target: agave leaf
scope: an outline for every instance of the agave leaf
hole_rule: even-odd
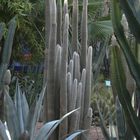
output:
[[[136,38],[139,43],[140,41],[140,9],[139,11],[140,1],[138,0],[119,0],[122,8],[125,14],[128,21],[129,26],[131,31]]]
[[[3,78],[5,73],[8,66],[8,62],[9,64],[12,48],[13,40],[16,28],[16,21],[14,17],[10,22],[9,26],[8,31],[4,45],[1,60],[2,58],[1,62],[2,62],[0,66],[0,82],[1,82]],[[1,83],[0,86],[2,86]]]
[[[20,89],[18,81],[17,80],[16,87],[15,100],[16,113],[19,120],[20,132],[21,135],[24,131],[24,125],[23,118],[22,107],[22,103],[21,99],[22,101],[21,97],[22,99],[21,89]]]
[[[50,130],[48,134],[46,136],[46,140],[48,140],[48,139],[54,131],[63,120],[73,113],[79,110],[80,108],[73,110],[68,113],[61,118]]]
[[[27,129],[30,135],[30,138],[33,139],[34,137],[34,135],[36,124],[39,119],[40,114],[42,106],[42,103],[45,91],[46,91],[46,86],[44,86],[39,96],[39,98],[35,106],[35,108],[33,112],[32,111],[29,113],[33,113],[33,115],[33,116],[31,119],[30,116],[32,116],[32,115],[29,114],[27,123],[28,125]]]
[[[116,101],[116,116],[117,126],[118,132],[118,136],[120,140],[123,139],[125,139],[126,129],[125,118],[123,110],[119,100],[117,96]]]
[[[20,134],[20,132],[19,121],[16,113],[16,109],[14,104],[11,98],[7,92],[6,90],[5,93],[5,97],[4,101],[5,111],[5,117],[9,131],[10,131],[11,137],[13,140],[17,140]]]
[[[138,87],[139,89],[140,87],[140,72],[139,74],[140,68],[140,64],[139,66],[138,62],[133,54],[126,38],[124,32],[123,28],[120,22],[121,19],[120,6],[117,0],[112,0],[112,22],[115,34],[118,42],[123,52],[127,62],[129,69],[131,74],[135,80]]]
[[[3,35],[5,24],[4,23],[0,23],[0,42],[1,40]]]
[[[125,82],[126,83],[124,71],[122,65],[120,54],[119,48],[118,47],[114,47],[112,53],[112,64],[111,62],[112,69],[112,80],[115,86],[115,88],[117,92],[120,103],[121,103],[125,113],[126,118],[134,134],[137,139],[140,139],[140,122],[132,106],[131,102],[131,98],[129,93],[126,87],[126,86]]]
[[[10,21],[9,26],[8,32],[4,45],[4,49],[2,57],[3,63],[6,63],[8,65],[10,59],[12,48],[13,41],[16,28],[16,18],[15,17]]]
[[[21,100],[22,107],[22,109],[23,121],[25,125],[26,123],[29,111],[29,107],[27,101],[25,94],[23,92]],[[25,126],[24,125],[24,127],[25,127]]]
[[[52,128],[53,126],[57,124],[59,120],[56,120],[49,122],[44,125],[43,126],[39,131],[37,137],[36,135],[35,140],[45,140],[46,136]]]
[[[72,140],[76,137],[80,135],[80,134],[85,132],[87,130],[79,130],[75,132],[66,138],[65,140]]]
[[[8,136],[7,136],[5,127],[3,123],[2,123],[0,119],[0,139],[5,140],[9,140]]]

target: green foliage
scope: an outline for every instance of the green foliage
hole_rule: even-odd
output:
[[[44,25],[43,27],[44,22],[43,20],[44,12],[42,7],[43,3],[43,1],[38,2],[37,0],[36,3],[33,3],[28,0],[20,1],[21,0],[16,0],[12,1],[6,0],[7,1],[2,1],[0,11],[0,21],[2,21],[6,23],[13,17],[16,15],[17,17],[17,29],[15,35],[13,52],[12,53],[12,59],[17,60],[15,61],[25,62],[26,64],[26,60],[23,59],[23,47],[25,47],[29,48],[29,49],[32,54],[32,58],[30,61],[30,63],[34,63],[38,62],[43,58],[44,42],[43,34],[44,32]],[[38,10],[35,9],[38,8]]]

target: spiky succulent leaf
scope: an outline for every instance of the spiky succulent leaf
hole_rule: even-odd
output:
[[[23,121],[25,125],[26,123],[29,111],[29,107],[27,101],[25,94],[23,92],[21,100],[22,109]]]
[[[70,115],[75,112],[79,110],[80,108],[73,110],[66,114],[53,126],[50,130],[47,136],[46,137],[47,140],[58,126],[59,125],[60,125],[62,121],[68,117]]]
[[[2,58],[0,68],[0,81],[1,83],[3,78],[9,63],[11,54],[13,41],[16,28],[16,21],[14,17],[10,22],[9,25],[8,31],[4,45],[4,48],[2,54]],[[0,86],[2,86],[1,84],[0,82]]]
[[[138,0],[119,0],[120,2],[120,4],[125,14],[128,21],[129,26],[131,31],[136,38],[139,43],[140,41],[140,10],[139,12],[140,1]]]
[[[3,35],[5,24],[4,23],[0,23],[0,42],[1,40]]]
[[[40,113],[42,106],[42,102],[44,97],[45,89],[46,91],[46,86],[44,86],[39,96],[39,98],[35,106],[35,108],[33,112],[32,111],[29,113],[33,113],[33,117],[31,119],[32,114],[29,114],[27,124],[28,124],[27,127],[28,132],[29,130],[30,138],[33,139],[34,137],[36,123],[39,119]]]
[[[124,71],[122,65],[120,54],[119,48],[118,47],[114,47],[112,50],[112,64],[111,62],[112,70],[112,80],[115,85],[115,88],[117,92],[119,100],[124,110],[126,118],[134,134],[137,139],[140,139],[140,122],[131,104],[131,98],[129,93],[126,87],[126,86],[125,82],[126,83]]]
[[[124,140],[125,139],[126,129],[125,118],[123,110],[119,100],[117,96],[116,101],[116,118],[117,124],[118,134],[119,140]]]
[[[135,80],[138,87],[140,88],[140,76],[139,72],[140,70],[140,66],[137,61],[135,57],[132,52],[130,47],[125,36],[123,28],[120,21],[121,19],[120,6],[117,0],[112,0],[112,22],[114,30],[114,32],[116,36],[118,42],[123,52],[127,62],[129,69],[131,74]]]
[[[5,117],[9,131],[10,131],[11,137],[12,139],[16,140],[18,139],[20,134],[21,134],[20,132],[19,121],[17,115],[15,106],[12,100],[7,91],[5,91],[5,97],[4,101],[5,111]]]
[[[15,100],[16,114],[17,115],[19,122],[20,129],[20,133],[21,135],[24,131],[24,124],[23,119],[22,106],[22,100],[21,102],[22,98],[21,99],[22,95],[21,90],[17,81],[16,86]]]
[[[3,123],[2,123],[0,119],[0,139],[5,140],[9,140],[8,136],[7,136],[5,127]]]
[[[38,134],[35,138],[35,140],[46,140],[46,137],[52,128],[57,124],[59,120],[55,120],[50,122],[49,122],[43,125],[43,127],[39,130]]]
[[[80,135],[80,134],[85,132],[85,130],[79,130],[77,131],[72,134],[69,135],[71,136],[69,136],[64,140],[71,140]]]

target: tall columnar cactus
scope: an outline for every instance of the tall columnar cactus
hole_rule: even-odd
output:
[[[84,128],[88,128],[90,127],[86,125],[88,124],[86,123],[89,118],[88,114],[90,106],[90,102],[91,90],[91,84],[92,70],[92,48],[91,45],[88,49],[87,61],[86,66],[86,84],[85,88],[84,103],[84,111],[83,112],[84,116],[83,120],[84,118],[83,122],[85,122],[83,124]]]
[[[6,39],[4,43],[4,45],[1,53],[2,53],[1,57],[0,70],[0,103],[1,101],[0,106],[0,111],[1,111],[0,114],[0,119],[3,120],[2,117],[3,119],[3,101],[4,98],[3,87],[5,83],[4,84],[5,79],[4,81],[4,76],[6,72],[10,59],[12,48],[14,36],[16,28],[16,19],[14,18],[10,21],[8,31]],[[3,30],[4,30],[3,27],[4,29],[3,23],[0,30],[0,40],[1,40],[3,33],[2,29]]]
[[[61,117],[67,113],[67,69],[68,53],[68,37],[69,21],[69,17],[67,13],[65,16],[64,30],[63,35],[62,53],[61,70],[60,74],[61,78],[60,87],[60,117]],[[67,134],[67,128],[68,130],[67,123],[68,123],[67,120],[67,118],[60,126],[60,138],[65,135]]]
[[[87,10],[88,0],[83,0],[83,10],[82,14],[81,29],[81,59],[80,57],[81,61],[81,69],[82,69],[86,67],[86,61],[87,57],[86,59],[87,51],[87,40],[88,36],[87,27],[87,17],[88,19],[87,14]]]
[[[57,3],[57,44],[62,45],[62,0],[58,0]]]
[[[50,19],[51,17],[50,13],[51,15],[51,7],[50,0],[45,0],[45,53],[44,68],[44,76],[43,83],[45,86],[47,79],[47,62],[48,64],[47,58],[48,60],[47,50],[49,47],[49,41],[50,33],[51,23],[51,19]]]
[[[73,17],[73,23],[72,27],[73,33],[72,45],[71,48],[75,47],[73,51],[73,56],[70,61],[68,58],[69,34],[69,21],[68,8],[68,4],[67,0],[64,1],[63,14],[62,22],[60,18],[56,20],[56,9],[55,4],[56,6],[55,0],[50,1],[53,11],[51,11],[51,24],[49,41],[48,56],[47,84],[47,90],[45,102],[46,102],[46,109],[47,113],[46,116],[49,120],[58,119],[64,115],[68,112],[80,107],[81,109],[63,121],[59,128],[59,135],[58,133],[57,138],[53,136],[53,140],[62,139],[66,135],[78,129],[89,129],[90,125],[91,114],[90,103],[91,86],[92,58],[92,47],[87,48],[87,0],[83,0],[83,13],[82,24],[81,31],[82,29],[81,38],[82,46],[81,57],[77,51],[78,43],[78,0],[73,1],[73,16],[76,15],[76,17]],[[57,3],[59,14],[61,14],[61,0],[58,0]],[[56,40],[56,35],[63,35]],[[85,124],[89,121],[88,125]],[[58,29],[56,31],[56,25]],[[58,46],[56,42],[60,44]],[[61,25],[59,25],[62,24],[62,28]],[[83,57],[84,54],[84,60]],[[58,27],[57,25],[58,22]]]
[[[73,52],[76,51],[78,52],[78,0],[73,0],[73,6],[72,21],[72,48]]]
[[[53,0],[50,3],[50,8],[54,10],[51,10],[51,29],[49,41],[48,56],[48,61],[47,78],[47,92],[46,96],[45,105],[47,109],[48,110],[44,110],[46,111],[47,120],[49,121],[55,119],[55,94],[54,90],[55,84],[54,86],[55,80],[55,56],[56,40],[57,25],[56,18],[56,2],[57,1]]]

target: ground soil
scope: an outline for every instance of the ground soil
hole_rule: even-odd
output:
[[[90,130],[89,136],[89,140],[106,140],[104,138],[101,130],[100,127],[98,127],[92,126]]]
[[[101,130],[100,127],[91,126],[91,128],[89,134],[89,140],[106,140],[104,138]],[[37,123],[37,127],[36,125],[37,131],[42,127],[43,123]]]

